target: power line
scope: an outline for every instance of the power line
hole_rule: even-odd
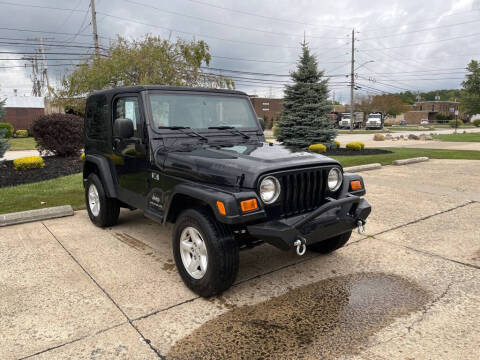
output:
[[[246,41],[230,39],[208,35],[195,33],[166,27],[154,24],[147,23],[129,18],[117,16],[102,12],[98,11],[97,10],[97,14],[103,15],[107,17],[128,22],[150,27],[157,28],[173,32],[185,34],[218,40],[223,41],[236,43],[240,43],[248,45],[267,47],[284,48],[297,49],[299,46],[285,46],[273,44],[263,43],[258,43]],[[333,50],[343,48],[343,46],[332,48],[325,48],[321,50]]]
[[[69,36],[67,35],[80,36],[85,36],[89,37],[92,35],[84,34],[78,34],[62,32],[50,31],[36,30],[28,29],[24,29],[5,27],[0,27],[0,30],[16,31],[23,32],[30,32],[34,33],[51,34],[62,35]],[[100,36],[98,37],[100,38],[110,40],[115,40],[113,39],[108,37]]]
[[[281,22],[292,23],[310,26],[315,27],[319,27],[319,26],[323,27],[341,29],[345,30],[350,28],[346,27],[340,26],[335,26],[320,24],[310,24],[306,22],[298,21],[289,19],[285,19],[267,16],[240,10],[233,9],[221,6],[198,0],[185,0],[187,1],[223,10],[231,12],[239,13],[259,18],[272,20]]]
[[[78,45],[57,44],[51,44],[45,43],[44,45],[47,47],[71,48],[84,48],[93,49],[96,47],[92,46]],[[37,46],[41,45],[38,43],[20,42],[16,42],[0,41],[0,44],[6,45],[10,45],[17,46],[15,45],[33,46]]]
[[[229,28],[237,28],[243,30],[264,33],[279,36],[284,36],[303,37],[303,34],[294,34],[290,33],[278,32],[255,28],[237,25],[230,23],[226,23],[218,21],[190,15],[173,11],[162,9],[152,5],[147,4],[132,0],[121,0],[123,1],[132,4],[143,6],[152,9],[156,10],[163,13],[175,15],[210,23],[228,27]],[[339,40],[343,40],[345,37],[328,37],[316,35],[308,35],[312,38],[317,38]]]

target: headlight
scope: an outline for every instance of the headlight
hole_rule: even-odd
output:
[[[333,168],[329,171],[328,178],[328,186],[329,190],[333,192],[337,190],[338,190],[342,183],[342,175],[341,171],[337,168]]]
[[[259,189],[261,200],[266,204],[270,204],[276,201],[280,194],[281,188],[278,179],[272,176],[267,176],[261,181]]]

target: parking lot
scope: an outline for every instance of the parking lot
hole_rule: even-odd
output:
[[[123,212],[118,226],[103,231],[92,225],[85,211],[76,212],[76,216],[7,227],[0,230],[0,359],[26,358],[151,359],[160,358],[185,359],[209,358],[250,359],[333,358],[358,359],[478,359],[480,355],[480,231],[477,224],[480,214],[480,162],[461,160],[432,160],[428,162],[401,167],[388,166],[378,170],[363,173],[373,211],[369,219],[366,236],[355,234],[347,246],[330,255],[322,256],[311,253],[299,258],[294,252],[283,252],[266,245],[241,253],[240,272],[236,283],[231,290],[214,299],[200,299],[184,286],[174,266],[169,231],[143,217],[139,211]]]

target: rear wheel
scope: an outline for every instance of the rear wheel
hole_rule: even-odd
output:
[[[325,254],[332,252],[344,246],[348,241],[351,235],[352,231],[345,233],[314,244],[308,245],[307,248],[309,250],[320,253]]]
[[[177,268],[185,284],[193,291],[203,297],[209,297],[220,293],[229,288],[235,280],[238,272],[239,260],[238,245],[231,231],[226,225],[219,223],[207,209],[190,209],[182,212],[176,222],[172,241],[173,253]]]
[[[118,221],[120,207],[118,201],[112,198],[108,198],[105,193],[102,182],[96,174],[93,173],[88,176],[85,188],[85,198],[88,214],[92,222],[100,227],[114,226]]]

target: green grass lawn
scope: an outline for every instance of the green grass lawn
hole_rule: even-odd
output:
[[[84,208],[84,192],[82,184],[82,175],[81,173],[36,183],[0,188],[0,214],[54,206],[70,204],[76,210]],[[405,148],[384,148],[393,152],[390,154],[347,156],[332,156],[337,160],[345,167],[373,163],[380,163],[384,165],[391,164],[393,160],[425,156],[434,159],[459,159],[480,160],[480,151],[456,150],[427,149]]]
[[[380,129],[374,130],[368,130],[360,129],[362,130],[354,129],[352,133],[350,130],[338,130],[338,133],[341,134],[366,134],[385,133],[390,133],[389,128],[385,128],[381,130]]]
[[[10,146],[11,147],[7,150],[34,150],[35,148],[36,143],[33,137],[28,137],[26,138],[10,138],[8,142]]]
[[[331,156],[338,161],[345,167],[350,166],[361,165],[371,163],[380,163],[383,165],[391,164],[395,160],[416,157],[423,157],[425,156],[434,159],[457,159],[480,160],[480,151],[460,150],[425,149],[419,148],[381,148],[393,152],[390,154],[367,155],[351,156]]]
[[[480,133],[459,133],[455,134],[444,134],[434,135],[433,137],[441,141],[462,142],[480,142]]]
[[[82,174],[80,173],[46,181],[9,187],[0,188],[0,214],[62,205],[71,205],[75,210],[84,208],[84,193],[82,183]],[[40,204],[45,201],[45,204]]]

